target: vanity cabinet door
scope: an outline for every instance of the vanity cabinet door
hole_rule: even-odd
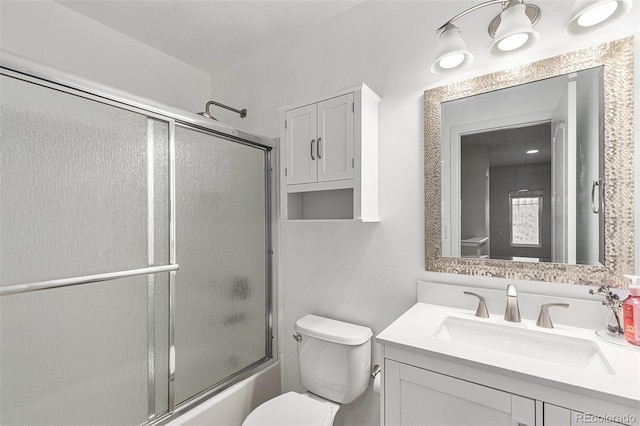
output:
[[[626,424],[615,422],[596,416],[545,403],[544,406],[544,426],[576,426],[588,424],[595,424],[605,426],[620,426]]]
[[[384,375],[384,425],[390,426],[411,425],[431,426],[435,425],[450,426],[535,426],[535,401],[512,394],[393,361],[386,359],[385,364]]]

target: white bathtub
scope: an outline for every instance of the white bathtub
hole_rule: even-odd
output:
[[[168,426],[198,426],[202,425],[211,426],[240,426],[249,413],[256,407],[265,401],[282,393],[280,363],[276,363],[264,370],[234,385],[220,394],[213,397],[168,423]]]

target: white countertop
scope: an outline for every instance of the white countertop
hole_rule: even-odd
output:
[[[476,318],[473,311],[424,303],[417,303],[379,334],[375,339],[379,343],[428,356],[437,356],[495,367],[507,374],[515,374],[525,378],[529,377],[543,383],[572,392],[586,393],[597,397],[599,393],[625,399],[624,403],[640,406],[640,349],[628,344],[621,346],[606,342],[596,335],[594,330],[585,329],[558,324],[552,329],[537,327],[534,321],[523,319],[521,323],[506,322],[501,315],[491,314],[490,318]],[[484,348],[462,342],[443,340],[435,335],[446,316],[489,323],[559,336],[568,336],[592,341],[596,344],[613,369],[613,374],[599,371],[589,371],[569,365],[503,352],[498,348],[492,349]]]

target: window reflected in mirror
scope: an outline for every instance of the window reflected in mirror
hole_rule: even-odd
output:
[[[510,191],[509,195],[510,205],[510,218],[509,222],[511,238],[510,243],[511,247],[536,248],[541,247],[541,225],[544,215],[542,198],[543,194],[543,190],[532,191],[524,189],[516,191]]]

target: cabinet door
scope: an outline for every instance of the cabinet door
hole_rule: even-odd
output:
[[[317,142],[316,138],[317,128],[317,111],[316,104],[313,104],[285,112],[286,123],[285,144],[286,165],[286,177],[286,185],[317,182]]]
[[[482,426],[535,426],[535,401],[505,392],[389,360],[385,360],[384,411],[385,415],[384,424],[391,426],[401,425]]]
[[[587,424],[595,424],[605,426],[619,426],[627,424],[625,423],[619,423],[611,420],[596,416],[545,403],[544,406],[544,426],[577,426]],[[611,418],[617,418],[624,421],[626,416],[622,414],[617,416],[611,414]],[[629,418],[628,414],[626,417]]]
[[[318,103],[318,138],[317,142],[318,170],[318,181],[333,181],[353,178],[354,140],[354,127],[353,94],[351,93]]]

